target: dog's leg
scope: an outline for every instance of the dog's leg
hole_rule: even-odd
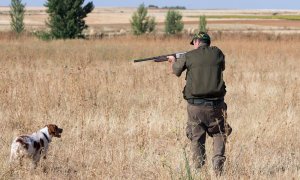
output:
[[[41,153],[43,157],[43,159],[47,159],[47,155],[46,157],[47,152],[47,148],[43,148],[41,152]]]
[[[10,157],[9,161],[10,167],[11,168],[13,168],[18,165],[19,167],[23,166],[23,156],[19,154],[17,153],[19,152],[12,151]]]
[[[15,153],[12,151],[11,152],[9,162],[9,167],[11,172],[13,169],[15,169],[16,157]]]
[[[10,164],[14,162],[16,158],[16,156],[14,152],[12,150],[11,152],[9,162]]]
[[[33,158],[32,165],[35,170],[36,168],[38,163],[39,163],[41,155],[41,152],[38,152]]]
[[[15,146],[15,145],[13,142],[11,149],[10,157],[9,161],[10,163],[14,163],[17,159],[19,152],[19,148]]]
[[[38,163],[34,158],[31,162],[31,170],[33,170],[37,168],[37,163]]]

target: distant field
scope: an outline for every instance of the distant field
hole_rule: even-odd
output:
[[[273,33],[300,33],[300,15],[298,11],[276,10],[179,10],[182,14],[186,32],[190,32],[191,29],[198,29],[199,16],[206,15],[208,22],[208,27],[210,31],[239,31],[248,32],[249,30],[258,32],[261,31],[265,31]],[[93,32],[113,33],[123,31],[130,33],[130,19],[132,15],[136,10],[135,8],[107,8],[103,7],[101,8],[97,8],[85,19],[90,28],[88,32]],[[45,22],[48,16],[44,7],[28,7],[25,16],[26,29],[30,31],[46,29]],[[167,10],[165,9],[149,9],[148,14],[155,17],[157,24],[157,32],[159,33],[164,31],[164,23]],[[9,31],[10,29],[9,7],[0,7],[0,31]]]
[[[292,20],[300,20],[300,15],[273,15],[265,16],[267,15],[262,16],[258,15],[208,15],[207,18],[212,19],[275,19]],[[199,18],[199,16],[187,16],[190,17],[194,17]]]

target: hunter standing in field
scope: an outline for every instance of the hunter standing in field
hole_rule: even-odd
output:
[[[226,93],[226,87],[223,78],[223,72],[225,69],[225,56],[219,48],[210,45],[211,41],[209,35],[203,32],[195,34],[190,44],[194,46],[194,50],[188,52],[177,59],[173,56],[168,56],[172,71],[177,77],[181,76],[182,72],[186,70],[186,86],[184,87],[183,94],[188,103],[187,107],[188,117],[186,132],[187,136],[191,141],[191,150],[193,154],[193,160],[195,167],[200,169],[205,163],[206,157],[205,148],[206,134],[213,138],[213,158],[212,156],[213,167],[216,175],[221,175],[224,163],[226,159],[225,155],[225,148],[226,138],[231,132],[231,127],[226,122],[226,114],[227,106],[224,101],[224,97]]]

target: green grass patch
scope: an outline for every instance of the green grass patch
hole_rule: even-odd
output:
[[[300,15],[208,15],[210,16],[206,16],[206,18],[217,19],[276,19],[293,20],[300,20]],[[201,16],[187,16],[190,17],[198,18]]]

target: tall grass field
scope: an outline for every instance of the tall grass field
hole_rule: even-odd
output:
[[[73,40],[44,42],[31,37],[23,37],[16,39],[1,37],[0,45],[0,179],[163,179],[216,179],[212,169],[212,140],[207,138],[207,162],[204,168],[199,171],[193,170],[189,141],[186,137],[185,132],[187,117],[186,102],[182,97],[182,90],[185,84],[185,73],[179,79],[171,73],[167,62],[159,63],[151,62],[133,63],[133,59],[192,50],[188,38],[123,37],[98,40]],[[228,121],[234,130],[228,139],[226,150],[225,174],[219,179],[300,179],[300,173],[300,78],[300,40],[264,40],[260,38],[230,38],[212,40],[212,45],[220,47],[226,56],[226,68],[224,76],[228,91],[225,100],[228,106]],[[33,133],[51,122],[64,129],[61,139],[52,139],[46,160],[42,159],[36,170],[28,170],[24,167],[9,169],[10,144],[17,135]]]

